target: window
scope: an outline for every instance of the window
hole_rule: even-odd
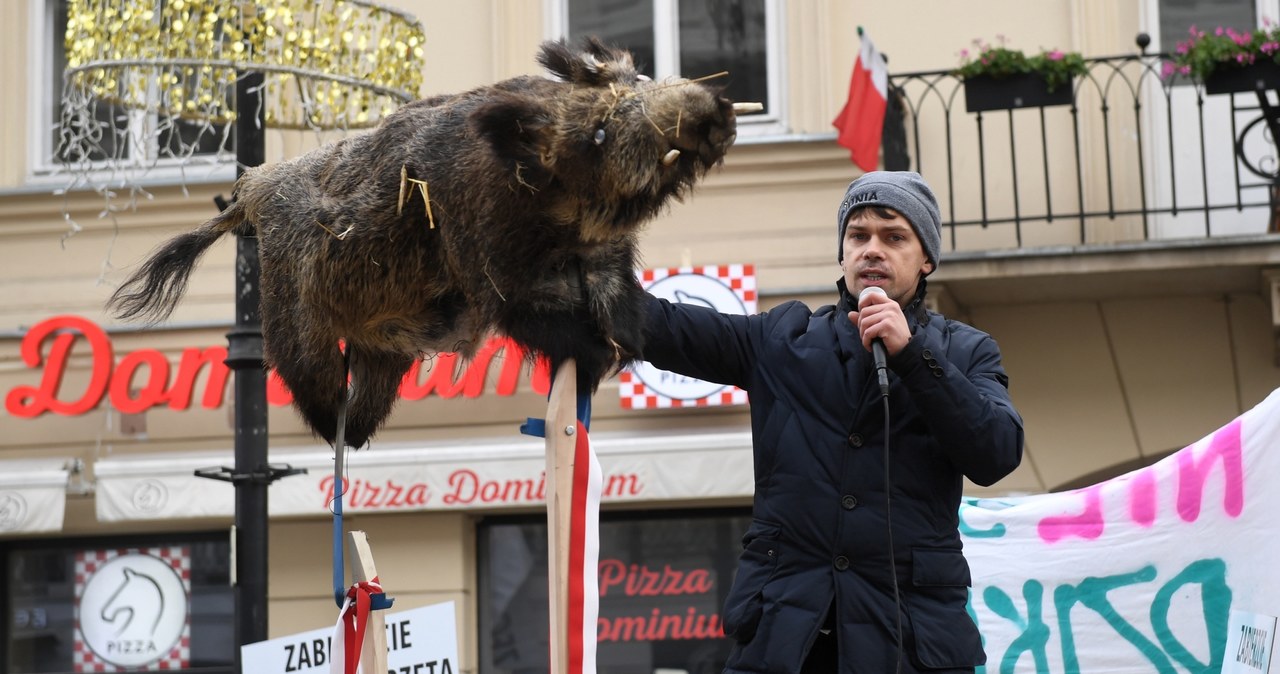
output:
[[[35,81],[43,83],[34,99],[39,107],[33,111],[33,166],[35,174],[50,174],[73,164],[95,166],[108,170],[107,161],[158,168],[162,178],[164,169],[197,160],[207,164],[224,164],[227,171],[217,177],[224,179],[233,176],[234,138],[229,134],[224,143],[222,129],[200,121],[117,107],[104,100],[96,100],[83,117],[75,120],[64,120],[62,100],[64,71],[67,62],[63,37],[67,31],[69,0],[31,0],[38,32],[33,44],[40,56],[34,62],[43,66]],[[69,137],[91,135],[96,139],[91,149],[86,144],[66,142]]]
[[[720,625],[720,611],[734,575],[742,535],[751,521],[748,513],[738,511],[655,514],[604,514],[600,523],[599,582],[600,592],[596,670],[602,674],[649,674],[659,670],[703,674],[721,673],[731,645]],[[548,671],[548,622],[546,527],[544,518],[497,518],[481,523],[478,529],[480,671],[493,674],[530,674]]]
[[[612,45],[631,50],[641,72],[656,79],[678,75],[692,79],[725,71],[726,96],[737,102],[758,102],[764,104],[764,111],[742,116],[739,121],[740,136],[785,132],[781,107],[779,25],[777,0],[560,0],[559,15],[553,17],[552,33],[574,41],[593,35]]]
[[[170,670],[219,674],[231,672],[234,650],[234,598],[229,583],[230,547],[225,534],[216,535],[136,539],[121,544],[118,539],[23,543],[0,549],[0,566],[4,571],[1,625],[6,636],[0,649],[0,671],[16,674],[63,674],[86,671],[143,671]]]
[[[1158,21],[1161,51],[1173,53],[1178,43],[1188,40],[1190,27],[1195,26],[1200,30],[1213,31],[1217,26],[1228,27],[1245,32],[1250,31],[1257,25],[1255,0],[1158,0]],[[1172,82],[1177,85],[1192,85],[1193,81],[1188,77],[1176,74]]]

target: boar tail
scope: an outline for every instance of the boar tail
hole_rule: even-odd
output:
[[[169,316],[185,292],[191,272],[207,249],[223,235],[235,230],[245,221],[244,208],[237,202],[233,202],[231,206],[196,229],[171,239],[151,255],[142,266],[122,285],[113,294],[106,304],[108,310],[116,317],[123,320],[141,319],[148,324],[158,323]]]

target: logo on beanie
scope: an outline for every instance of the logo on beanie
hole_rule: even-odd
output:
[[[879,200],[878,193],[873,190],[853,195],[852,203],[855,204],[871,201],[875,201]]]

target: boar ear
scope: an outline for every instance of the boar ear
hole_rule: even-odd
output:
[[[544,157],[549,156],[552,134],[552,120],[549,111],[534,98],[509,94],[496,94],[472,113],[471,122],[476,132],[489,143],[494,153],[510,170],[519,171],[522,180],[528,183],[546,173]]]
[[[597,37],[590,36],[583,40],[583,49],[587,56],[582,57],[590,61],[593,56],[595,61],[606,64],[612,71],[634,71],[633,55],[628,51],[608,46]]]
[[[581,68],[581,62],[562,39],[557,41],[547,41],[543,43],[537,60],[551,74],[565,81],[575,81],[575,70]]]
[[[635,78],[635,69],[629,52],[609,48],[596,37],[588,37],[582,41],[583,47],[581,51],[571,50],[564,41],[544,42],[538,61],[553,75],[564,81],[594,86],[603,86],[612,81],[632,82]]]

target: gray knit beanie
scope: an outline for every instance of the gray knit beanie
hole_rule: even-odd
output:
[[[936,270],[940,262],[941,236],[940,212],[935,195],[918,173],[903,171],[877,171],[864,174],[850,184],[838,209],[838,261],[843,262],[843,243],[849,214],[856,208],[866,206],[877,206],[888,207],[901,214],[909,221],[920,240],[927,258]]]

